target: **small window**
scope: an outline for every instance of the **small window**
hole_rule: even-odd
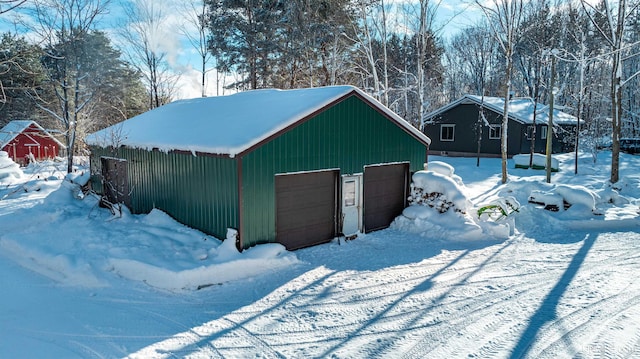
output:
[[[501,126],[499,125],[489,125],[489,139],[500,139],[501,137]]]
[[[547,131],[548,127],[546,126],[541,126],[541,133],[540,138],[542,139],[546,139],[547,137]]]
[[[455,124],[442,124],[441,127],[440,136],[440,140],[443,141],[454,141]]]
[[[347,207],[355,206],[356,204],[356,183],[354,180],[344,181],[343,195],[344,197],[344,206]]]

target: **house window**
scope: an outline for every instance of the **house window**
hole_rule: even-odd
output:
[[[440,136],[440,140],[443,141],[454,141],[455,124],[442,124],[441,127]]]
[[[501,126],[499,125],[489,125],[489,139],[500,139],[501,137]]]
[[[546,139],[547,137],[547,131],[548,127],[546,126],[541,126],[541,133],[540,138],[542,139]]]
[[[528,140],[534,139],[533,138],[534,130],[534,126],[530,125],[528,127],[527,125],[526,138]]]

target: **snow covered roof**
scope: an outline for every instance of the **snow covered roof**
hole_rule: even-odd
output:
[[[524,124],[533,124],[533,112],[537,110],[536,119],[536,123],[543,124],[548,124],[549,110],[548,106],[536,102],[535,107],[532,98],[514,98],[509,101],[509,118]],[[452,108],[462,104],[471,104],[482,105],[488,109],[499,114],[503,114],[504,104],[504,98],[500,97],[493,97],[485,96],[484,99],[480,96],[468,94],[459,99],[428,114],[426,118],[432,118]],[[565,125],[576,125],[578,120],[575,116],[568,114],[558,109],[554,109],[553,114],[553,120],[554,124]]]
[[[362,91],[352,86],[334,86],[288,90],[269,89],[248,91],[226,96],[188,99],[176,101],[152,110],[87,136],[85,140],[87,144],[105,147],[114,145],[153,150],[169,151],[176,150],[220,154],[237,155],[275,134],[308,117],[329,104],[353,94],[358,94],[376,108],[384,113],[406,131],[423,142],[430,143],[429,138],[396,114]]]
[[[21,133],[32,125],[35,125],[39,130],[48,135],[62,148],[66,148],[66,146],[59,141],[37,123],[31,120],[14,120],[5,125],[0,131],[0,148],[4,146],[10,142]]]

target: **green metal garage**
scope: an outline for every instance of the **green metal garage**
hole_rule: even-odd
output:
[[[339,235],[351,235],[387,227],[405,206],[411,172],[424,168],[430,139],[393,112],[357,88],[349,86],[328,87],[290,90],[256,90],[225,96],[176,101],[90,135],[85,139],[91,148],[92,186],[98,192],[108,196],[110,201],[126,203],[133,213],[146,213],[155,208],[163,210],[180,222],[223,239],[228,228],[238,229],[237,246],[239,250],[261,243],[280,242],[290,250],[326,242]]]

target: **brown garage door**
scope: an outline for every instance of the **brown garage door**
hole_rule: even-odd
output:
[[[396,164],[369,166],[365,167],[363,183],[364,221],[365,232],[367,232],[388,227],[395,218],[400,215],[405,207],[408,190],[409,163],[402,163]]]
[[[334,238],[336,233],[337,193],[337,180],[339,176],[339,171],[320,171],[296,174],[277,175],[275,179],[276,191],[276,240],[285,246],[288,250],[292,250],[327,242]]]

